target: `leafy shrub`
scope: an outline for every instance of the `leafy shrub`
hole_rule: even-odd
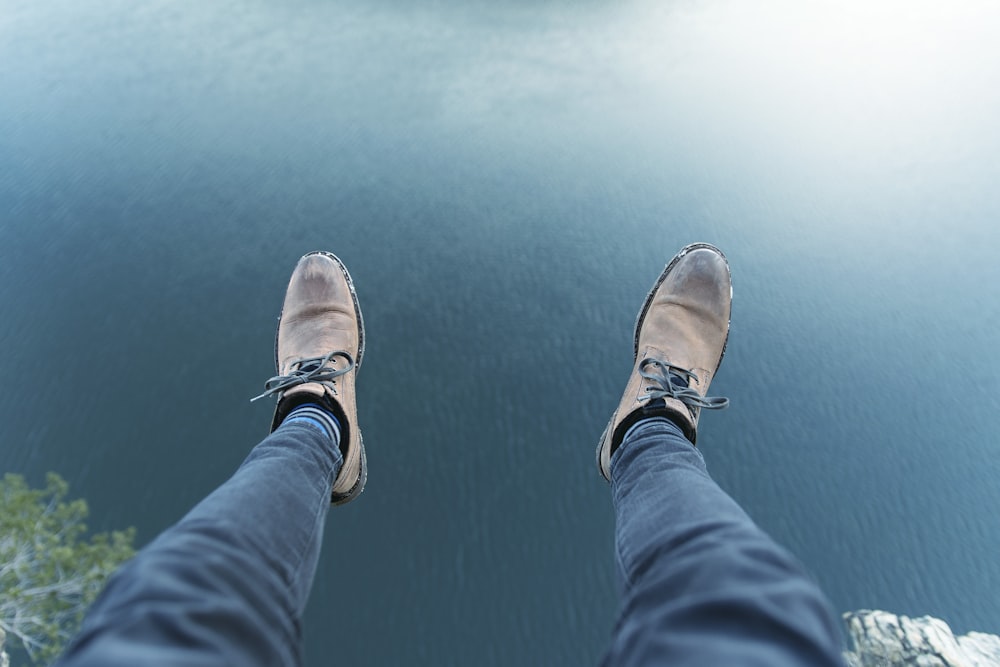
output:
[[[57,474],[49,472],[45,489],[31,489],[20,475],[7,474],[0,482],[0,625],[12,647],[23,649],[31,661],[37,664],[47,662],[59,654],[65,643],[76,632],[87,608],[100,592],[108,576],[123,562],[133,555],[134,528],[95,535],[85,538],[88,507],[83,499],[65,501],[69,485]]]

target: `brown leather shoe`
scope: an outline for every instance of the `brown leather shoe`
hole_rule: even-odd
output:
[[[325,252],[313,252],[301,257],[291,276],[277,330],[275,348],[276,376],[267,381],[265,392],[253,400],[277,394],[278,401],[271,427],[272,433],[292,409],[303,403],[317,403],[334,413],[341,427],[340,448],[345,460],[333,486],[331,503],[343,504],[357,497],[363,491],[367,475],[365,451],[357,420],[355,379],[364,351],[364,330],[362,317],[353,283],[345,266],[335,255]]]
[[[597,448],[597,462],[602,475],[610,482],[610,459],[630,427],[643,418],[663,416],[676,423],[691,442],[695,444],[700,408],[719,409],[728,406],[728,398],[707,397],[708,388],[723,358],[728,338],[732,296],[731,277],[727,260],[720,250],[709,244],[697,243],[683,248],[666,267],[647,297],[637,319],[635,334],[635,364],[620,404],[611,419]]]

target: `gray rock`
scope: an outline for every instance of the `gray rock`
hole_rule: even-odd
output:
[[[976,632],[956,637],[944,621],[927,616],[913,619],[882,611],[863,610],[844,614],[851,648],[844,656],[848,667],[1000,667],[1000,636]]]
[[[5,632],[0,628],[0,667],[9,667],[9,660],[8,656],[4,650],[3,650],[5,642]]]

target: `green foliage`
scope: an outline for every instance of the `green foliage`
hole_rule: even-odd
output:
[[[77,629],[86,609],[99,593],[109,575],[124,561],[133,555],[134,529],[93,535],[88,541],[85,537],[88,508],[83,499],[65,501],[69,486],[58,474],[48,473],[46,489],[30,489],[22,476],[9,474],[0,481],[0,625],[12,647],[23,648],[29,659],[37,663],[47,662],[59,654],[65,642]]]

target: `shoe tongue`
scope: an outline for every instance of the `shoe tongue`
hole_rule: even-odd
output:
[[[301,361],[292,365],[295,369],[300,371],[307,372],[317,369],[321,366],[320,362],[316,360],[311,360],[307,361]]]
[[[322,368],[328,368],[334,370],[338,369],[338,359],[335,355],[333,358],[327,359],[325,365],[322,358],[299,359],[291,360],[288,365],[289,372],[299,371],[304,372],[308,372]]]
[[[644,408],[645,411],[655,411],[666,408],[666,402],[664,398],[657,398],[650,401]]]

